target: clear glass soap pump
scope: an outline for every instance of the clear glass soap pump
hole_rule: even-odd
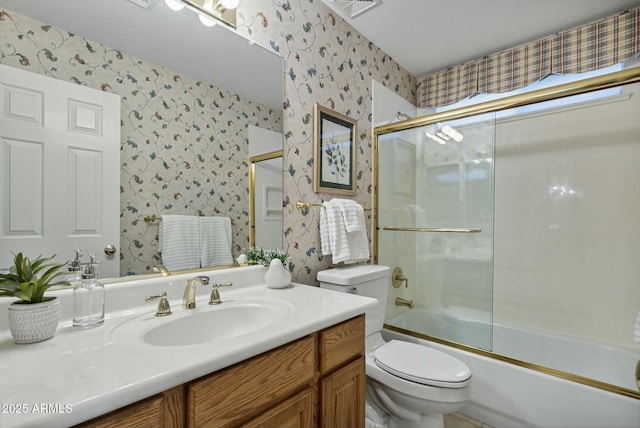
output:
[[[81,254],[79,249],[74,250],[75,254],[74,259],[70,261],[68,269],[69,273],[69,281],[74,282],[81,281],[82,272],[82,268],[80,260]]]
[[[89,254],[90,261],[84,267],[80,284],[75,287],[73,292],[74,300],[74,313],[73,326],[79,328],[87,329],[101,325],[104,321],[105,292],[104,285],[97,281],[96,266],[100,262],[94,260],[95,255]]]

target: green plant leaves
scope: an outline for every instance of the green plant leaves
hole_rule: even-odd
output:
[[[53,285],[69,285],[68,281],[60,281],[53,283],[50,282],[65,273],[60,271],[64,264],[50,262],[56,255],[44,259],[41,255],[31,261],[28,257],[24,257],[22,253],[19,253],[14,256],[14,264],[10,269],[10,273],[6,274],[0,274],[0,296],[12,296],[17,298],[26,303],[37,303],[51,299],[44,297],[44,293]]]

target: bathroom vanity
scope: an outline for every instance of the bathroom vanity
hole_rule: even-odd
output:
[[[84,427],[142,426],[165,427],[216,427],[237,426],[306,427],[315,426],[316,409],[319,404],[319,426],[364,427],[365,378],[364,359],[364,314],[354,318],[259,355],[227,368],[155,395],[149,398],[78,425]]]
[[[264,270],[259,267],[242,267],[205,273],[214,283],[233,282],[235,286],[221,290],[222,305],[208,306],[210,287],[197,287],[197,308],[188,310],[181,307],[182,293],[190,274],[107,285],[107,318],[103,327],[77,332],[70,324],[69,289],[56,292],[63,301],[63,318],[54,339],[36,344],[15,346],[4,324],[0,324],[0,401],[25,411],[0,413],[0,426],[152,426],[156,427],[207,426],[364,426],[365,380],[364,347],[364,312],[377,303],[374,299],[337,293],[299,284],[280,290],[267,288],[263,283]],[[156,304],[144,303],[144,296],[167,292],[173,315],[155,318]],[[12,368],[34,362],[34,372],[20,373]]]

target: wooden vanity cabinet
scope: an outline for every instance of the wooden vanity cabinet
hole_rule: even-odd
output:
[[[180,428],[184,426],[185,415],[184,408],[184,384],[137,402],[123,408],[115,410],[111,412],[75,426],[77,427],[108,428],[116,427],[121,428]]]
[[[364,315],[362,315],[321,331],[319,343],[319,363],[321,375],[320,382],[320,426],[329,428],[340,427],[365,427],[365,367],[364,340],[365,332]]]
[[[231,366],[84,423],[83,427],[209,427],[268,427],[291,428],[326,427],[365,427],[365,395],[364,314]]]
[[[246,423],[239,425],[240,428],[249,428],[260,427],[271,428],[275,427],[282,428],[292,428],[311,427],[315,426],[314,421],[314,388],[308,388],[270,409]]]
[[[313,388],[316,353],[314,336],[308,336],[252,358],[187,384],[186,410],[187,418],[187,427],[229,427],[236,426],[249,419],[273,408],[279,403],[283,402],[299,391]]]

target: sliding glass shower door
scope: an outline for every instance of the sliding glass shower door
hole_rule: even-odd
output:
[[[463,119],[434,124],[381,136],[378,140],[378,263],[392,267],[394,278],[387,309],[387,324],[437,338],[489,350],[492,344],[493,222],[494,168],[494,115],[484,115],[471,121]]]

